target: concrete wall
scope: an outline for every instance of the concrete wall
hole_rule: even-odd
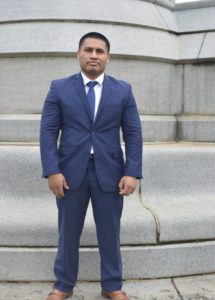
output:
[[[213,31],[215,27],[215,7],[207,0],[205,4],[179,5],[175,6],[173,1],[168,0],[146,1],[133,0],[119,1],[95,1],[96,13],[91,10],[91,4],[86,1],[21,1],[18,6],[16,1],[1,1],[0,8],[0,74],[1,81],[0,98],[0,120],[1,124],[0,135],[0,141],[38,142],[38,130],[39,116],[51,79],[61,77],[79,71],[79,67],[75,57],[79,38],[84,33],[95,30],[100,31],[107,35],[111,42],[112,61],[106,71],[112,75],[132,83],[143,125],[147,129],[143,132],[145,142],[168,142],[176,141],[209,142],[214,141],[213,122],[213,116],[215,111],[214,100],[215,89],[214,84],[215,35]]]

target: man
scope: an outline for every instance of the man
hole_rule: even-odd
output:
[[[129,84],[115,79],[104,74],[105,67],[109,60],[110,44],[106,37],[99,33],[92,32],[83,36],[80,40],[77,55],[81,68],[81,72],[66,78],[52,81],[51,87],[46,98],[42,114],[40,142],[41,148],[41,157],[43,168],[43,177],[48,178],[49,187],[56,196],[59,216],[59,239],[58,250],[54,266],[56,281],[53,291],[49,295],[47,300],[62,300],[71,296],[77,279],[79,242],[89,201],[91,199],[96,227],[99,251],[101,259],[101,279],[102,295],[113,300],[128,300],[127,296],[122,290],[122,266],[120,250],[120,221],[123,205],[123,197],[132,194],[137,184],[137,179],[142,177],[141,170],[142,146],[141,129],[139,117],[134,98]],[[120,128],[122,129],[126,156],[125,163],[120,143]],[[60,138],[58,147],[59,132]]]

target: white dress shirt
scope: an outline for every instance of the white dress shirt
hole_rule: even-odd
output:
[[[94,80],[93,81],[97,81],[99,83],[94,87],[95,95],[95,103],[94,120],[98,109],[101,97],[103,84],[104,78],[104,73],[99,76],[99,77]],[[86,94],[87,94],[89,89],[88,82],[92,81],[93,80],[89,79],[86,75],[81,72],[81,73],[85,87]]]
[[[96,114],[98,110],[99,105],[101,97],[103,84],[104,78],[104,73],[99,76],[99,77],[92,81],[96,81],[99,83],[94,86],[95,98],[95,104],[94,119],[95,121]],[[86,94],[88,93],[89,87],[87,84],[92,80],[87,77],[86,75],[81,72],[81,73],[83,80],[85,88]],[[91,154],[93,154],[94,153],[93,146],[91,148]]]

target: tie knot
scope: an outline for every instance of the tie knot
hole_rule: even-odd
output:
[[[99,83],[96,81],[90,81],[86,84],[90,87],[88,88],[95,88],[93,87]]]

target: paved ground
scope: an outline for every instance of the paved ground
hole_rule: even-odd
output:
[[[142,280],[138,281],[134,280],[129,280],[124,283],[124,289],[130,297],[130,300],[204,300],[215,300],[215,274],[210,275],[192,276],[187,277],[173,278],[150,280]],[[45,300],[48,293],[52,287],[52,283],[42,283],[38,282],[26,283],[10,283],[0,282],[0,300]],[[100,287],[99,283],[79,282],[74,290],[74,295],[70,300],[103,300],[106,299],[100,296]]]

